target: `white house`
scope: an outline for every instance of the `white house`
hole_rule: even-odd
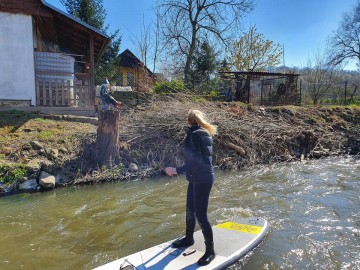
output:
[[[106,34],[63,12],[42,0],[0,0],[0,107],[18,103],[25,105],[65,107],[76,106],[90,107],[94,105],[95,98],[94,77],[94,65],[101,56],[110,40]]]
[[[30,101],[31,105],[35,105],[36,98],[35,93],[34,53],[32,20],[31,16],[22,14],[16,14],[0,11],[0,50],[1,54],[0,69],[0,99],[18,100],[17,99]]]

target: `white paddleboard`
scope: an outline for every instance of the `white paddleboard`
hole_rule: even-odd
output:
[[[254,217],[250,218],[244,218],[233,221],[226,222],[213,226],[215,258],[209,265],[201,267],[197,265],[197,261],[202,257],[205,251],[204,239],[201,230],[194,233],[195,244],[187,248],[172,248],[171,244],[174,240],[169,241],[122,258],[96,268],[96,270],[168,270],[213,269],[224,269],[237,261],[244,256],[259,244],[266,235],[268,227],[268,222],[261,218]]]

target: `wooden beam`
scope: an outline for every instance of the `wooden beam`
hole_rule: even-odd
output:
[[[90,52],[90,91],[90,98],[91,104],[95,104],[95,80],[94,76],[95,72],[94,67],[95,69],[94,52],[94,38],[92,34],[91,33],[89,38],[90,40],[89,44],[90,46],[89,52]]]

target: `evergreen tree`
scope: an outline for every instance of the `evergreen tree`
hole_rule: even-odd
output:
[[[97,29],[102,30],[106,30],[106,27],[104,27],[106,15],[106,12],[104,8],[101,0],[97,1],[89,0],[61,0],[61,2],[65,7],[68,13],[73,16],[90,25]]]
[[[103,0],[61,0],[61,2],[65,7],[67,12],[71,15],[92,26],[97,29],[106,33],[110,25],[105,25],[106,16],[107,14],[103,4]],[[117,55],[118,57],[121,41],[121,36],[118,37],[119,31],[120,30],[116,30],[113,34],[110,34],[111,43],[107,47],[101,58],[96,65],[95,70],[95,83],[100,84],[105,76],[111,79],[115,76],[116,72],[116,68],[118,60]]]
[[[216,54],[213,49],[207,41],[206,41],[201,44],[200,48],[195,52],[193,63],[192,76],[193,87],[201,91],[210,91],[212,87],[211,83],[215,70],[216,72],[217,66]]]
[[[220,71],[228,72],[231,71],[231,67],[230,69],[229,64],[226,58],[224,58],[221,62],[219,67]]]

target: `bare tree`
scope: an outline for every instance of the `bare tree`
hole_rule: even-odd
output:
[[[156,10],[156,20],[154,24],[155,26],[154,46],[153,63],[153,72],[155,72],[156,68],[156,64],[158,60],[160,48],[160,21],[159,17],[160,18],[157,14],[159,13],[159,10]]]
[[[165,44],[172,50],[171,54],[182,58],[184,65],[183,70],[185,77],[185,82],[189,81],[191,74],[191,65],[193,60],[193,56],[197,46],[206,40],[212,39],[226,43],[232,30],[239,28],[240,22],[244,14],[252,10],[253,6],[253,0],[162,0],[158,0],[157,5],[159,11],[158,15],[160,18]]]
[[[357,5],[350,11],[343,14],[342,20],[340,22],[338,29],[334,33],[329,39],[329,44],[331,49],[329,53],[331,56],[330,61],[334,64],[346,63],[352,60],[357,60],[357,64],[360,65],[360,1],[358,1]]]
[[[234,41],[230,49],[231,55],[229,61],[237,70],[256,71],[265,71],[267,67],[275,66],[281,63],[282,55],[282,49],[280,44],[277,44],[270,40],[266,39],[264,35],[257,32],[256,26],[251,26],[248,31],[241,36],[238,40]]]
[[[160,29],[158,17],[156,17],[156,21],[146,25],[144,18],[140,27],[140,35],[141,36],[137,37],[133,34],[131,40],[137,52],[140,56],[140,59],[147,68],[151,64],[152,68],[152,72],[155,72],[156,68],[157,58],[160,50],[159,45],[159,37]]]
[[[308,93],[313,102],[314,106],[318,104],[324,96],[332,91],[335,84],[338,83],[340,75],[340,68],[330,62],[321,52],[317,52],[313,58],[308,60],[308,67],[303,71],[304,81],[307,83]]]
[[[255,71],[265,71],[269,67],[273,67],[281,63],[282,51],[280,44],[277,44],[270,40],[266,39],[264,35],[257,32],[256,26],[250,26],[249,30],[245,33],[237,40],[233,42],[230,47],[230,52],[229,63],[238,70]],[[247,75],[242,78],[238,78],[236,85],[235,96],[235,100],[239,100],[245,102],[250,102],[250,91],[251,75]]]
[[[345,82],[346,80],[347,84],[347,90],[346,88],[347,93],[346,94],[347,100],[345,100],[345,103],[351,104],[355,104],[360,97],[359,93],[360,79],[360,73],[357,71],[344,71],[345,74],[343,76]]]

